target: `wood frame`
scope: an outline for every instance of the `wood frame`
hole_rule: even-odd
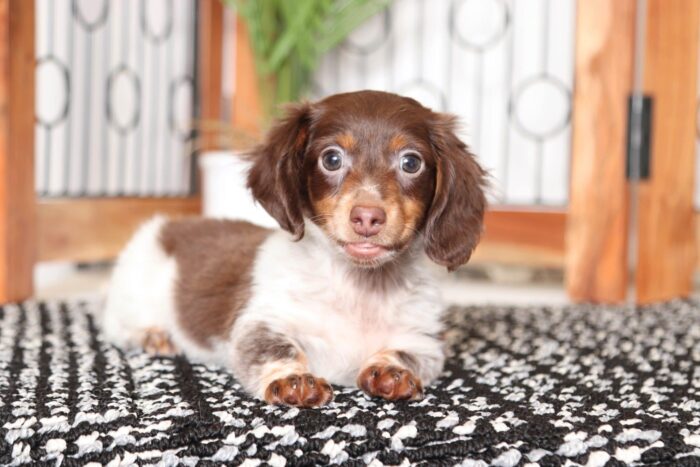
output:
[[[639,183],[637,234],[636,296],[638,303],[649,303],[689,295],[692,289],[692,276],[696,265],[695,218],[693,200],[695,168],[697,95],[698,33],[700,29],[700,2],[679,0],[648,0],[647,7],[643,89],[653,100],[651,163],[650,178]]]
[[[570,195],[567,226],[566,285],[569,296],[575,301],[622,302],[626,298],[628,279],[628,220],[627,183],[625,174],[627,115],[627,102],[632,86],[636,0],[587,0],[577,3],[577,34],[575,60],[575,82]]]
[[[566,212],[559,210],[536,210],[505,206],[497,206],[487,211],[485,218],[485,230],[481,241],[474,254],[472,261],[477,263],[496,262],[502,264],[560,268],[564,266],[566,254],[565,239],[567,220]]]
[[[173,217],[188,215],[198,215],[201,211],[200,198],[86,198],[49,200],[41,202],[38,207],[38,249],[37,256],[39,261],[53,261],[57,260],[83,262],[113,259],[128,240],[138,226],[145,220],[157,215]]]
[[[236,15],[235,33],[235,67],[236,73],[235,94],[233,98],[233,106],[231,114],[234,127],[252,136],[260,136],[262,125],[262,107],[257,75],[255,69],[255,62],[246,25],[240,16]]]
[[[631,89],[635,0],[588,0],[577,4],[576,87],[574,97],[571,197],[568,212],[497,207],[487,212],[485,236],[475,255],[475,260],[546,266],[566,266],[568,294],[575,300],[618,302],[625,299],[627,279],[628,202],[624,166],[627,97]],[[175,215],[199,213],[199,199],[77,199],[36,202],[33,183],[34,79],[34,1],[0,0],[0,217],[0,302],[22,300],[32,294],[32,272],[35,261],[60,259],[86,261],[112,258],[135,225],[157,212]],[[639,249],[639,270],[636,282],[640,300],[646,302],[688,294],[699,241],[694,226],[700,217],[693,213],[692,203],[698,37],[700,5],[679,0],[649,0],[644,89],[656,99],[651,181],[640,184]],[[198,33],[201,107],[201,119],[219,119],[221,115],[221,80],[223,25],[223,5],[217,0],[200,0]],[[260,100],[252,55],[244,23],[237,18],[236,85],[232,115],[235,126],[250,134],[260,134]],[[216,147],[215,135],[202,134],[202,149]]]
[[[222,102],[223,30],[224,6],[220,0],[197,0],[199,18],[198,31],[198,83],[200,99],[199,126],[199,138],[201,150],[212,149],[216,147],[217,136],[216,130],[210,131],[207,126],[201,123],[212,121],[220,121],[222,114]]]
[[[29,297],[32,293],[33,268],[35,260],[35,231],[34,144],[34,75],[35,69],[34,28],[35,2],[22,0],[0,0],[0,302],[15,301]]]
[[[38,221],[37,257],[39,261],[85,261],[106,260],[114,258],[136,227],[145,220],[157,214],[175,217],[183,215],[195,215],[201,213],[201,202],[199,194],[188,198],[73,198],[39,201],[37,210]],[[220,0],[201,0],[197,2],[199,22],[198,27],[198,75],[197,79],[200,104],[200,120],[219,120],[221,115],[222,95],[221,91],[223,30],[223,5]],[[216,147],[216,136],[200,129],[200,149],[210,149]]]
[[[114,257],[135,226],[158,212],[174,216],[200,213],[199,195],[188,198],[155,198],[65,199],[36,201],[34,181],[34,88],[35,66],[34,28],[35,4],[34,0],[0,0],[0,303],[27,299],[33,294],[33,269],[36,261],[62,260],[83,261],[105,260]],[[197,81],[200,98],[200,115],[202,119],[219,119],[221,114],[221,80],[223,24],[223,6],[219,0],[199,0],[198,19],[199,74]],[[215,143],[213,135],[201,134],[202,149],[212,148]]]

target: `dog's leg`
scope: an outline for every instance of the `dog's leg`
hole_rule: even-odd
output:
[[[326,380],[315,377],[309,373],[307,359],[303,352],[288,336],[272,331],[265,323],[258,323],[252,326],[246,326],[246,331],[237,333],[241,337],[234,340],[235,353],[234,372],[236,376],[247,389],[270,404],[304,407],[313,407],[325,405],[333,399],[333,390]]]
[[[423,396],[423,384],[421,374],[428,384],[442,368],[443,360],[432,355],[423,357],[406,351],[394,350],[382,350],[371,357],[363,366],[359,373],[357,380],[357,386],[370,396],[383,398],[389,400],[420,400]]]

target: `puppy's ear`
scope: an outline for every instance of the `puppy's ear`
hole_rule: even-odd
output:
[[[247,185],[251,190],[254,197],[279,224],[282,228],[293,234],[297,240],[304,236],[304,223],[302,211],[302,190],[301,183],[303,162],[310,130],[311,114],[311,105],[306,103],[289,107],[285,116],[277,121],[268,133],[264,142],[251,153],[252,165],[248,175]]]
[[[432,204],[428,213],[425,230],[425,250],[430,259],[452,271],[468,261],[479,240],[482,230],[483,219],[486,203],[484,191],[486,183],[486,173],[479,165],[464,143],[455,135],[456,120],[453,116],[435,113],[431,124],[430,139],[437,159],[436,178],[436,186]]]

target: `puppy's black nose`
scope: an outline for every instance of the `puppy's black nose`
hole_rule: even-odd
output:
[[[366,237],[370,237],[378,234],[381,230],[386,221],[386,214],[384,210],[378,207],[373,207],[355,206],[351,211],[350,218],[354,231],[358,234]]]

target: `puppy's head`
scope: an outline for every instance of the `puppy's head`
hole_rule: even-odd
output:
[[[395,258],[417,239],[421,237],[427,256],[451,270],[467,262],[480,236],[485,205],[484,188],[484,173],[464,144],[455,136],[455,118],[431,111],[412,99],[382,92],[363,91],[331,96],[317,103],[294,106],[270,131],[265,142],[254,151],[248,182],[254,196],[282,227],[299,239],[304,235],[305,218],[318,225],[336,247],[348,260],[361,267],[377,267]]]

